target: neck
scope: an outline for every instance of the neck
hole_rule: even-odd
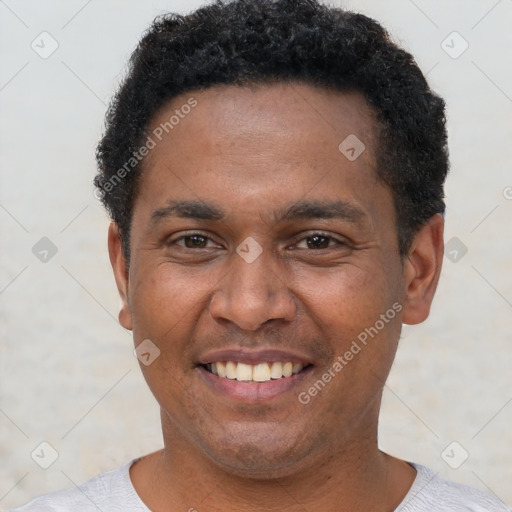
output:
[[[136,490],[142,499],[152,511],[188,510],[201,512],[206,510],[210,512],[225,511],[249,512],[259,509],[271,512],[319,511],[326,512],[344,510],[355,512],[371,510],[384,512],[394,510],[405,496],[415,478],[415,471],[411,466],[380,451],[377,446],[377,422],[363,431],[359,428],[350,429],[358,433],[340,441],[336,446],[326,446],[324,450],[303,463],[301,468],[292,467],[263,475],[242,476],[229,468],[221,467],[204,455],[204,451],[193,449],[189,439],[184,439],[162,416],[165,448],[148,456],[132,466],[131,477]]]

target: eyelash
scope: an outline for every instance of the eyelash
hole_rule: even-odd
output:
[[[334,242],[340,246],[345,246],[348,244],[336,238],[331,235],[321,232],[314,232],[300,239],[295,245],[305,240],[316,237],[321,237],[329,240]],[[194,232],[189,234],[181,236],[175,239],[168,242],[168,246],[177,245],[180,245],[176,242],[197,236],[203,238],[209,241],[213,240],[209,237],[199,232]],[[327,248],[313,249],[307,249],[312,250],[320,251],[333,247],[330,244]],[[185,249],[194,249],[183,245],[179,246]],[[198,248],[201,249],[207,249],[205,248]]]

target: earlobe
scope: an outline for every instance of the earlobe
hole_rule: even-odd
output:
[[[444,248],[443,240],[444,220],[440,214],[436,214],[424,225],[417,232],[411,244],[409,252],[404,261],[405,299],[402,321],[407,324],[417,324],[423,322],[428,317],[431,305],[437,286],[441,270]]]
[[[129,281],[129,274],[125,258],[123,253],[120,235],[117,223],[111,222],[108,233],[108,246],[110,261],[113,269],[114,275],[121,301],[121,309],[119,313],[119,322],[125,329],[132,330],[132,321],[131,312],[128,299]]]

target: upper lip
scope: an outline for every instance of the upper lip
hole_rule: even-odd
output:
[[[304,354],[291,350],[277,350],[272,348],[253,350],[235,348],[229,349],[210,351],[202,355],[199,360],[199,364],[207,364],[217,362],[223,362],[230,361],[254,365],[260,363],[289,362],[307,365],[312,363],[312,358]]]

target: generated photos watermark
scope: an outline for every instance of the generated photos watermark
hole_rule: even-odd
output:
[[[361,352],[363,348],[367,346],[368,342],[376,336],[391,320],[395,318],[396,314],[403,310],[403,306],[396,301],[385,313],[380,315],[379,319],[371,326],[366,328],[358,334],[357,338],[353,340],[348,350],[343,355],[339,355],[333,364],[308,390],[300,392],[297,397],[299,402],[304,405],[310,404],[312,398],[319,394],[326,386],[332,380],[353,360],[355,356]]]
[[[94,194],[97,199],[102,199],[106,193],[110,192],[134,169],[162,140],[165,135],[170,133],[198,104],[197,100],[191,96],[179,109],[175,109],[174,114],[170,116],[168,120],[158,125],[151,133],[146,140],[132,155],[116,173],[99,188],[95,190]]]

